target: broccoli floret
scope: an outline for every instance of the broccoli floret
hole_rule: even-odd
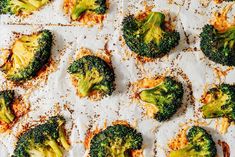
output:
[[[71,19],[74,20],[78,20],[82,13],[83,13],[87,11],[91,11],[96,13],[97,14],[105,14],[105,13],[107,9],[106,0],[76,0],[76,2],[73,7],[71,14]]]
[[[8,14],[8,13],[16,15],[31,14],[33,12],[37,10],[48,3],[51,0],[1,0],[0,3],[0,14]]]
[[[90,143],[90,154],[89,152],[90,157],[118,157],[131,157],[130,153],[132,152],[130,151],[141,149],[143,140],[141,133],[139,133],[134,129],[131,127],[125,125],[117,124],[119,125],[110,126],[106,128],[106,129],[95,135],[92,139]]]
[[[17,142],[16,148],[15,148],[13,157],[29,157],[34,156],[57,157],[61,157],[63,156],[63,152],[60,146],[60,145],[66,150],[68,150],[70,146],[69,145],[66,138],[64,131],[64,128],[65,120],[63,117],[59,116],[55,116],[50,118],[49,119],[46,123],[45,123],[32,128],[19,137],[19,139]]]
[[[6,74],[6,78],[13,81],[19,82],[23,81],[28,80],[37,75],[37,73],[48,61],[50,57],[52,44],[52,36],[51,32],[47,30],[44,30],[37,33],[30,35],[24,35],[17,39],[14,43],[11,50],[10,49],[11,54],[9,55],[8,59],[1,68],[2,71]]]
[[[168,31],[165,27],[165,15],[161,13],[157,12],[151,12],[144,20],[140,20],[135,18],[134,15],[130,15],[124,18],[123,22],[122,23],[123,27],[122,29],[124,38],[126,43],[130,49],[139,55],[144,57],[155,58],[160,57],[164,55],[170,51],[172,49],[178,45],[180,38],[180,36],[178,32],[174,31]]]
[[[14,121],[15,117],[15,116],[12,110],[12,104],[14,100],[14,91],[8,90],[4,90],[6,91],[0,91],[0,121],[2,121],[6,123],[12,123]]]
[[[204,118],[209,118],[226,117],[230,119],[231,120],[235,120],[235,86],[233,85],[225,84],[221,84],[221,85],[215,88],[210,89],[206,94],[204,100],[205,98],[204,102],[202,99],[202,101],[204,104],[201,108]]]
[[[216,145],[211,136],[206,130],[202,128],[197,126],[193,126],[189,131],[187,135],[187,138],[189,143],[183,148],[182,149],[170,152],[170,157],[215,157],[217,153]]]
[[[175,114],[177,110],[181,105],[184,91],[183,92],[183,87],[181,83],[174,80],[170,77],[166,77],[160,84],[153,88],[144,90],[139,93],[140,99],[145,102],[150,103],[156,106],[158,111],[155,114],[155,119],[157,119],[159,121],[164,121],[168,119],[174,115],[172,114]]]
[[[227,31],[222,32],[218,31],[214,26],[208,24],[204,26],[201,34],[200,35],[201,41],[200,46],[203,53],[211,60],[217,63],[224,65],[231,66],[235,66],[235,52],[234,54],[235,48],[235,27],[231,27],[226,30]]]
[[[92,91],[96,91],[100,92],[105,95],[111,95],[114,89],[114,82],[115,78],[113,68],[110,67],[105,61],[98,57],[90,55],[87,55],[75,61],[69,66],[68,71],[78,82],[78,86],[77,89],[79,94],[83,97],[88,96]]]

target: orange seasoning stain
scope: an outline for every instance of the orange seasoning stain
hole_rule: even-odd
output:
[[[13,122],[9,124],[4,122],[1,122],[0,120],[0,133],[3,132],[5,132],[11,129],[18,120],[21,117],[26,114],[27,114],[27,113],[29,110],[29,104],[26,103],[22,98],[23,97],[19,97],[15,98],[15,99],[12,105],[12,110],[15,116],[15,118]]]
[[[221,12],[216,12],[214,13],[214,17],[212,21],[211,19],[211,24],[218,30],[221,32],[224,32],[225,31],[230,27],[235,25],[235,21],[234,20],[231,24],[228,20],[228,19],[227,15],[229,11],[231,11],[233,4],[229,4],[231,5],[228,5],[224,8],[223,9]]]
[[[218,4],[223,2],[223,0],[214,0],[214,2]]]
[[[94,136],[102,131],[107,128],[106,121],[105,121],[104,125],[105,125],[103,129],[98,129],[96,126],[96,129],[94,131],[88,130],[86,134],[86,136],[84,142],[84,146],[86,150],[89,150],[90,148],[90,143],[92,139]],[[143,154],[143,149],[139,149],[141,150],[135,150],[131,151],[131,157],[144,157]],[[119,120],[112,122],[113,125],[117,125],[119,124],[123,125],[130,126],[128,122],[123,120]]]
[[[168,145],[171,150],[178,150],[182,148],[188,144],[187,136],[187,132],[189,128],[189,126],[185,126],[176,136],[176,137],[171,140],[170,141]]]
[[[219,68],[214,68],[214,71],[216,75],[218,80],[222,79],[220,78],[222,77],[226,77],[230,71],[231,71],[235,68],[232,67],[230,67],[225,70],[223,70]]]
[[[224,134],[228,132],[228,128],[230,127],[231,123],[228,118],[224,118],[226,117],[222,118],[221,123],[220,130],[218,131],[222,134]]]

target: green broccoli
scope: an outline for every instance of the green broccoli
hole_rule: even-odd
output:
[[[231,66],[235,66],[235,41],[235,27],[231,27],[225,31],[223,32],[218,31],[214,26],[208,24],[204,26],[202,31],[200,35],[201,41],[200,46],[203,53],[211,60],[217,63],[224,65]]]
[[[8,13],[16,15],[21,15],[25,14],[26,15],[30,14],[35,11],[37,10],[48,3],[51,0],[1,0],[0,3],[0,14],[8,14]]]
[[[11,50],[10,49],[11,54],[9,55],[8,59],[0,69],[6,74],[6,78],[13,81],[19,82],[23,81],[28,80],[37,75],[37,73],[48,61],[50,57],[52,44],[52,36],[51,32],[47,30],[44,30],[32,35],[24,35],[17,39],[14,43]]]
[[[216,145],[211,136],[206,130],[198,126],[193,126],[189,131],[187,135],[187,138],[189,143],[183,148],[182,149],[170,152],[170,157],[215,157],[217,153]]]
[[[114,82],[115,78],[113,68],[108,65],[105,61],[98,57],[90,55],[87,55],[75,61],[69,66],[68,71],[78,82],[78,86],[77,89],[79,94],[83,97],[87,96],[93,91],[98,91],[105,95],[107,95],[105,94],[111,95],[114,89]]]
[[[153,104],[157,107],[158,110],[156,114],[155,112],[155,118],[159,121],[164,121],[168,119],[174,115],[172,114],[175,114],[177,110],[181,105],[184,91],[181,83],[174,80],[170,77],[166,77],[160,84],[155,87],[151,89],[147,89],[140,92],[139,95],[140,99],[145,102]]]
[[[234,85],[222,84],[221,85],[215,88],[210,89],[206,94],[205,98],[208,100],[202,101],[204,104],[201,108],[204,118],[209,118],[226,117],[230,119],[231,120],[235,120],[235,87]]]
[[[8,124],[13,122],[15,118],[15,116],[12,110],[12,104],[14,100],[14,91],[8,90],[4,90],[6,91],[0,91],[0,121],[2,121],[6,123],[8,123]]]
[[[165,15],[161,13],[157,12],[152,12],[143,20],[139,20],[134,17],[134,15],[130,15],[124,18],[124,19],[122,23],[123,27],[122,29],[123,33],[124,40],[125,38],[126,43],[130,49],[139,55],[144,57],[155,58],[160,57],[166,54],[167,53],[172,49],[178,45],[180,39],[180,35],[178,32],[174,31],[168,31],[165,27]]]
[[[131,157],[130,153],[131,153],[132,150],[136,150],[141,149],[143,140],[141,133],[139,133],[134,129],[128,126],[119,124],[118,125],[110,126],[106,128],[106,129],[95,135],[92,139],[90,143],[90,151],[89,153],[90,157]]]
[[[74,20],[78,20],[82,13],[83,13],[87,11],[91,11],[96,13],[99,14],[105,14],[105,13],[107,9],[106,0],[76,0],[76,2],[74,6],[73,7],[71,15],[71,19]]]
[[[66,138],[64,131],[64,128],[65,120],[63,117],[59,116],[55,116],[50,118],[49,119],[46,123],[45,123],[32,128],[20,136],[17,142],[16,148],[15,148],[13,157],[29,157],[34,156],[57,157],[61,157],[63,156],[63,152],[60,146],[58,145],[60,145],[66,150],[68,150],[70,146],[69,145]]]

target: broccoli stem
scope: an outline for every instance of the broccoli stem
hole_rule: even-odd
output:
[[[229,112],[228,109],[223,109],[223,106],[228,98],[228,96],[227,95],[223,95],[218,98],[219,99],[214,100],[211,102],[202,106],[201,109],[202,112],[204,117],[207,118],[213,118],[220,117],[224,115],[225,115],[226,112]]]
[[[11,111],[10,108],[9,108],[5,105],[5,101],[3,99],[2,101],[2,106],[0,106],[1,110],[0,111],[0,120],[4,121],[4,122],[9,124],[10,123],[14,120],[15,116]]]
[[[81,77],[78,82],[78,88],[79,92],[83,98],[84,97],[87,96],[92,88],[93,88],[95,84],[99,83],[103,79],[100,75],[99,77],[99,72],[97,70],[93,69],[89,71],[90,70],[88,70],[85,75],[86,76],[81,76]]]
[[[224,43],[224,48],[228,47],[227,46],[231,49],[234,47],[235,39],[235,27],[230,27],[227,31],[220,33],[219,37],[222,42],[220,43]]]
[[[144,40],[146,43],[150,43],[153,40],[155,40],[157,44],[159,44],[161,39],[162,39],[164,31],[162,30],[161,26],[165,19],[165,15],[161,13],[157,12],[151,12],[148,16],[146,21],[142,27],[141,29],[141,33],[145,35]]]
[[[193,145],[189,144],[187,146],[182,149],[170,152],[170,157],[192,157],[199,156],[197,157],[202,156],[197,153],[199,152],[195,152]]]
[[[57,141],[50,139],[52,140],[50,140],[46,143],[52,148],[56,155],[56,157],[62,157],[63,155],[62,151],[59,146],[56,142]]]
[[[66,149],[64,150],[69,150],[70,146],[67,141],[66,138],[64,131],[64,130],[61,126],[59,129],[59,140],[64,148]]]
[[[144,90],[140,93],[140,98],[141,100],[155,105],[160,104],[167,103],[167,101],[171,101],[172,97],[165,95],[161,92],[167,92],[167,89],[163,86],[165,85],[161,85],[152,89]]]
[[[74,9],[72,11],[71,16],[72,20],[76,20],[79,16],[80,17],[81,14],[87,10],[87,8],[78,6],[74,7]]]
[[[22,0],[13,0],[10,2],[16,6],[21,6],[21,9],[22,7],[24,11],[29,13],[37,9],[37,7],[26,1]],[[17,11],[17,8],[13,8],[16,9]]]
[[[139,95],[141,100],[152,104],[156,104],[156,97],[159,95],[156,93],[154,93],[154,89],[149,89],[151,90],[146,90],[142,91]]]

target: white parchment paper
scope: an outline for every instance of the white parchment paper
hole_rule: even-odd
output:
[[[12,44],[13,32],[28,34],[41,29],[48,29],[52,31],[54,36],[54,43],[52,51],[52,58],[57,64],[55,71],[50,73],[46,82],[40,83],[39,87],[31,91],[28,100],[31,105],[30,112],[21,118],[11,131],[0,135],[0,157],[7,157],[11,155],[17,140],[16,136],[26,124],[37,124],[37,120],[42,116],[48,117],[58,113],[62,115],[66,118],[67,122],[66,126],[71,143],[71,150],[64,155],[67,157],[86,157],[86,152],[83,144],[86,132],[89,128],[102,127],[106,121],[109,126],[116,120],[126,120],[144,135],[144,157],[166,157],[169,150],[167,143],[180,131],[180,124],[193,120],[205,121],[210,124],[206,128],[212,135],[216,143],[219,139],[225,141],[230,145],[231,151],[231,157],[235,157],[235,137],[234,138],[235,127],[231,126],[226,134],[221,135],[215,125],[215,120],[204,120],[198,112],[198,108],[202,105],[199,100],[206,86],[223,82],[228,83],[235,83],[235,70],[231,70],[226,77],[218,79],[213,68],[225,69],[229,68],[214,63],[208,60],[200,50],[199,43],[199,36],[201,29],[211,18],[213,12],[218,11],[230,3],[225,3],[217,5],[212,1],[208,0],[173,0],[171,5],[167,0],[153,0],[147,1],[147,5],[154,5],[153,11],[158,11],[169,12],[169,17],[176,17],[175,25],[181,36],[180,44],[168,55],[154,61],[143,64],[139,64],[125,45],[124,48],[121,40],[120,42],[121,30],[121,22],[124,16],[130,13],[136,13],[144,10],[144,0],[116,0],[110,1],[110,8],[104,22],[102,27],[98,25],[93,27],[80,26],[76,23],[71,23],[62,10],[63,0],[54,0],[53,2],[37,12],[24,19],[7,15],[0,15],[1,24],[0,27],[0,48],[7,48]],[[105,43],[108,43],[108,48],[111,52],[112,56],[112,62],[116,76],[116,89],[112,96],[108,97],[96,102],[85,99],[81,99],[75,95],[75,89],[71,83],[67,72],[67,68],[78,52],[81,47],[85,47],[97,52],[102,53]],[[160,123],[153,119],[145,116],[145,110],[136,103],[130,100],[131,92],[129,89],[129,84],[143,78],[163,74],[168,74],[176,77],[183,83],[185,92],[184,98],[184,102],[181,108],[169,121]],[[13,87],[16,91],[24,95],[30,90],[19,87]],[[218,144],[218,157],[223,157],[221,148]],[[2,86],[4,86],[4,79],[2,75],[0,78]],[[190,88],[191,88],[194,95],[190,96]],[[233,11],[229,15],[233,18]]]

